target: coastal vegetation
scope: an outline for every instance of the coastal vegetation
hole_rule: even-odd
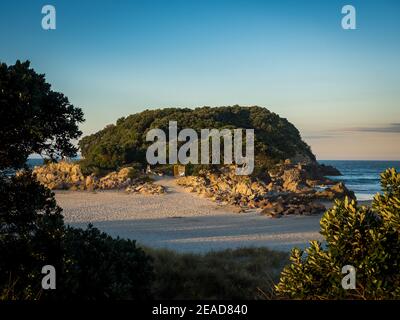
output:
[[[77,150],[70,140],[81,136],[77,125],[84,120],[82,110],[75,107],[60,93],[52,91],[44,76],[38,74],[29,67],[29,62],[16,62],[15,66],[0,65],[0,117],[1,121],[0,132],[2,137],[0,145],[0,299],[55,299],[59,298],[100,299],[111,298],[142,299],[146,298],[152,274],[151,258],[135,245],[134,241],[114,239],[92,227],[84,230],[64,226],[62,210],[56,203],[53,192],[38,182],[25,165],[28,156],[32,153],[47,154],[51,159],[63,156],[74,156]],[[57,270],[58,290],[43,290],[41,286],[42,275],[41,270],[46,265],[52,265]],[[23,169],[16,175],[10,176],[5,174],[5,170],[10,168]]]
[[[184,128],[192,128],[199,136],[202,129],[233,129],[237,128],[246,129],[254,129],[255,137],[255,166],[260,171],[288,158],[302,159],[308,162],[315,161],[315,157],[311,151],[310,147],[302,140],[299,132],[290,122],[265,108],[256,106],[252,107],[243,107],[235,105],[226,107],[203,107],[194,109],[182,108],[170,108],[144,111],[118,120],[115,125],[111,124],[94,134],[85,137],[80,140],[79,144],[82,155],[81,166],[85,173],[111,171],[132,163],[146,164],[146,150],[152,143],[146,141],[146,133],[152,129],[160,129],[168,133],[168,126],[170,121],[176,121],[178,126],[178,132]]]
[[[400,173],[393,169],[387,169],[381,176],[382,194],[376,194],[371,207],[359,206],[355,200],[351,201],[347,198],[343,201],[337,201],[334,207],[326,212],[321,219],[321,233],[325,239],[326,244],[322,244],[315,241],[311,242],[310,247],[305,250],[293,249],[290,259],[292,263],[283,270],[280,281],[276,287],[277,294],[282,297],[298,299],[400,299]],[[356,284],[354,289],[344,289],[341,281],[343,277],[342,268],[347,265],[354,267],[356,276]]]
[[[29,155],[34,154],[42,154],[52,159],[74,156],[78,149],[71,141],[78,138],[82,134],[78,127],[79,123],[84,122],[82,109],[73,106],[63,94],[52,90],[50,85],[45,80],[44,75],[36,73],[30,66],[30,61],[22,62],[18,61],[13,65],[8,66],[4,63],[0,63],[0,100],[1,104],[0,115],[0,169],[9,168],[19,168],[24,166]]]
[[[145,252],[153,258],[154,264],[154,279],[151,285],[151,291],[154,299],[226,299],[274,299],[274,284],[278,281],[281,270],[288,262],[288,253],[275,251],[264,248],[241,248],[232,250],[214,251],[205,254],[179,253],[169,250],[144,247]]]

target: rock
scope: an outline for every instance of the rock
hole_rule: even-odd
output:
[[[101,189],[105,190],[112,189],[126,189],[132,185],[136,187],[141,186],[138,192],[152,194],[159,194],[165,191],[163,187],[147,182],[140,181],[140,176],[133,182],[131,176],[132,168],[130,167],[122,168],[121,170],[112,172],[103,177],[99,178],[93,175],[88,176],[84,176],[81,171],[79,164],[62,161],[58,163],[52,163],[41,166],[35,167],[33,171],[38,181],[51,189],[80,190],[90,190]],[[129,193],[133,191],[128,188]]]
[[[316,192],[315,195],[320,198],[326,198],[332,200],[337,198],[342,199],[346,197],[355,198],[354,192],[349,190],[342,182],[340,182],[324,190]]]
[[[150,195],[161,194],[165,193],[165,189],[162,185],[157,185],[151,182],[146,182],[142,184],[139,183],[141,182],[136,182],[136,184],[133,184],[129,186],[124,191],[130,194],[146,194]]]
[[[265,215],[276,218],[276,217],[280,217],[282,215],[276,211],[274,207],[269,207],[271,208],[264,208],[261,212],[262,215]]]
[[[296,153],[296,155],[289,159],[293,163],[300,163],[311,164],[315,162],[315,158],[312,156],[307,154],[301,153]]]
[[[217,172],[211,172],[203,170],[200,176],[190,176],[182,177],[177,180],[178,184],[184,186],[189,191],[198,193],[200,196],[209,198],[217,202],[230,204],[244,208],[261,208],[261,214],[276,217],[284,215],[302,215],[319,214],[327,210],[323,205],[316,202],[316,199],[323,197],[335,197],[349,192],[344,185],[334,185],[325,194],[317,193],[315,187],[329,181],[321,175],[318,163],[298,164],[294,164],[288,160],[284,164],[280,164],[268,175],[270,180],[268,184],[257,178],[246,176],[237,176],[233,174],[231,168],[224,168]]]
[[[74,191],[75,191],[79,190],[78,186],[74,185],[72,185],[69,189],[69,190]]]
[[[119,171],[117,175],[119,179],[124,180],[126,180],[129,176],[133,169],[133,167],[127,167],[123,168]]]
[[[55,177],[53,173],[48,173],[45,175],[45,179],[50,182],[51,180],[52,182],[55,178]]]
[[[200,176],[190,176],[182,177],[177,180],[178,184],[185,187],[189,191],[196,192],[203,197],[209,197],[218,201],[245,207],[257,207],[257,202],[269,191],[265,183],[257,179],[246,176],[239,176],[234,173],[234,167],[224,167],[218,173],[203,170]]]
[[[64,161],[57,163],[50,163],[42,166],[38,166],[33,169],[33,173],[38,181],[50,189],[67,189],[71,188],[75,189],[79,189],[82,182],[86,179],[81,172],[79,164]]]
[[[126,168],[122,168],[120,171],[116,172],[117,171],[112,172],[101,178],[99,180],[96,185],[97,188],[102,189],[124,189],[131,184],[131,179],[129,176],[132,169],[132,168],[128,167]]]
[[[260,214],[271,215],[305,215],[318,214],[323,212],[327,209],[322,204],[314,202],[314,198],[312,196],[293,193],[281,193],[280,195],[270,199],[276,199],[265,203],[263,208]]]
[[[283,204],[282,200],[280,200],[276,202],[268,202],[265,206],[261,212],[261,214],[280,214],[284,212],[285,210],[284,204]]]
[[[85,188],[89,190],[93,190],[95,187],[95,179],[93,175],[89,175],[91,176],[87,176],[85,182]]]
[[[313,214],[317,214],[322,213],[326,211],[326,207],[322,204],[317,202],[313,202],[311,206],[312,212]]]
[[[293,162],[286,161],[282,164],[279,164],[271,170],[270,175],[272,178],[272,184],[274,187],[281,186],[284,190],[294,192],[312,192],[316,186],[325,185],[331,185],[336,183],[325,177],[326,173],[335,174],[340,173],[333,167],[319,165],[317,162],[301,163],[294,164]]]
[[[252,190],[250,186],[247,183],[241,182],[237,184],[235,188],[235,192],[240,194],[243,195],[248,196],[252,194]]]
[[[230,190],[231,187],[230,186],[226,181],[218,181],[217,184],[217,188],[222,191]]]
[[[326,165],[322,164],[320,165],[320,169],[321,171],[323,176],[341,176],[342,174],[338,169],[330,165]]]

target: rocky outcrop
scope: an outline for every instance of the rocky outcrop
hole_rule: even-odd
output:
[[[335,182],[325,177],[320,165],[316,162],[312,163],[302,164],[304,163],[292,164],[290,160],[286,160],[283,164],[279,164],[274,168],[272,170],[271,176],[274,184],[281,185],[284,189],[284,190],[296,192],[310,191],[310,188],[313,188],[318,185],[331,185],[335,184]]]
[[[340,182],[326,189],[321,191],[317,191],[315,194],[317,197],[324,198],[331,200],[336,199],[342,199],[346,197],[346,196],[350,198],[355,198],[354,192],[349,190],[342,182]]]
[[[243,208],[260,208],[262,214],[277,217],[284,215],[295,214],[317,214],[325,211],[325,207],[315,201],[314,190],[308,187],[304,189],[296,187],[294,192],[289,181],[298,181],[291,175],[280,184],[275,184],[271,182],[267,184],[259,180],[245,176],[237,176],[231,173],[216,173],[204,172],[199,176],[195,176],[183,177],[178,179],[178,184],[186,187],[188,191],[197,193],[202,196],[211,198],[213,200],[225,204],[237,205]],[[294,184],[298,187],[301,184]],[[293,176],[297,177],[297,174]]]
[[[133,182],[129,175],[131,168],[127,167],[128,168],[123,168],[119,171],[114,171],[99,179],[95,183],[95,188],[106,190],[109,189],[122,189],[126,188],[132,184]]]
[[[84,176],[81,171],[79,164],[67,162],[50,163],[42,166],[34,167],[33,173],[39,182],[52,190],[113,190],[111,189],[125,190],[129,193],[142,193],[153,194],[164,193],[164,189],[159,186],[153,185],[152,181],[144,181],[142,176],[132,177],[132,168],[128,167],[110,173],[103,177],[98,177],[94,175]]]
[[[338,169],[332,166],[328,165],[321,164],[320,167],[321,172],[323,176],[341,176],[342,174]]]
[[[303,197],[299,198],[294,197],[291,199],[286,199],[282,198],[275,201],[268,202],[264,207],[260,214],[267,215],[273,217],[279,217],[283,215],[306,215],[319,214],[325,212],[326,208],[323,204],[314,201],[310,198],[308,199]]]
[[[60,162],[58,163],[50,163],[46,165],[40,166],[35,167],[33,171],[38,181],[50,189],[76,189],[84,190],[86,183],[86,177],[82,173],[79,165],[67,162]]]
[[[236,175],[233,169],[229,169],[222,172],[215,173],[204,171],[198,176],[194,176],[182,177],[177,180],[178,185],[186,187],[188,191],[197,193],[202,196],[209,197],[218,202],[225,204],[230,204],[251,207],[255,207],[255,203],[263,198],[264,195],[270,191],[270,186],[261,181],[252,178],[248,176],[240,176]]]
[[[259,179],[248,176],[236,176],[232,167],[223,169],[219,172],[202,171],[199,176],[191,176],[179,178],[177,182],[191,192],[195,192],[202,196],[207,197],[223,204],[230,204],[239,206],[243,208],[260,208],[262,214],[277,217],[292,214],[302,215],[322,213],[326,210],[325,206],[319,202],[323,200],[331,200],[335,198],[354,197],[353,193],[346,188],[343,183],[337,183],[324,177],[318,163],[294,164],[288,160],[269,171],[265,179]],[[325,190],[318,191],[316,186],[328,186]]]
[[[226,166],[214,171],[202,170],[198,176],[188,176],[177,179],[178,184],[185,187],[189,192],[194,192],[203,197],[210,198],[218,203],[238,206],[240,210],[256,208],[260,210],[262,214],[277,217],[294,214],[299,215],[315,214],[323,212],[325,208],[320,202],[324,200],[330,200],[347,196],[353,198],[354,194],[342,183],[338,183],[324,177],[324,172],[333,173],[332,169],[321,168],[318,163],[294,164],[289,160],[277,165],[271,170],[264,172],[257,177],[236,175],[234,166]],[[108,190],[113,189],[124,190],[130,194],[160,194],[165,193],[164,187],[152,183],[147,176],[133,176],[133,168],[127,167],[110,173],[103,177],[92,175],[87,176],[83,175],[78,164],[66,162],[48,164],[40,167],[36,167],[33,171],[39,181],[51,189],[86,190]]]
[[[151,195],[162,194],[166,192],[165,188],[163,186],[154,184],[155,183],[148,182],[144,182],[146,183],[135,183],[129,186],[125,189],[125,192],[132,194],[146,194]]]

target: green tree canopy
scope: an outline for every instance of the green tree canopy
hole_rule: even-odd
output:
[[[0,170],[9,167],[17,168],[24,165],[28,156],[33,153],[44,154],[52,158],[65,156],[70,157],[76,154],[77,148],[72,144],[71,140],[79,138],[81,134],[78,128],[78,124],[84,121],[82,110],[73,106],[63,94],[51,90],[51,85],[47,83],[43,74],[38,74],[31,68],[29,61],[22,62],[18,61],[13,65],[8,66],[4,63],[0,63]]]
[[[168,134],[169,121],[177,121],[179,131],[184,128],[192,128],[200,135],[200,129],[222,129],[247,128],[255,130],[255,161],[257,166],[267,165],[298,155],[302,155],[314,161],[315,157],[311,151],[310,147],[302,140],[298,130],[290,122],[265,108],[255,106],[253,107],[230,106],[226,107],[203,107],[194,109],[182,108],[170,108],[144,111],[118,120],[115,125],[109,125],[97,133],[82,138],[79,143],[84,160],[84,165],[107,170],[113,170],[120,166],[134,162],[145,163],[146,148],[152,143],[146,141],[146,135],[149,130],[155,128],[161,129]]]

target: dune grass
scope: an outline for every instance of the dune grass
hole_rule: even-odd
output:
[[[274,299],[273,285],[278,282],[280,273],[284,266],[288,261],[288,253],[275,251],[264,248],[241,248],[233,250],[215,251],[204,254],[180,253],[171,250],[147,248],[143,249],[154,258],[154,264],[155,278],[152,285],[152,296],[156,299]]]

